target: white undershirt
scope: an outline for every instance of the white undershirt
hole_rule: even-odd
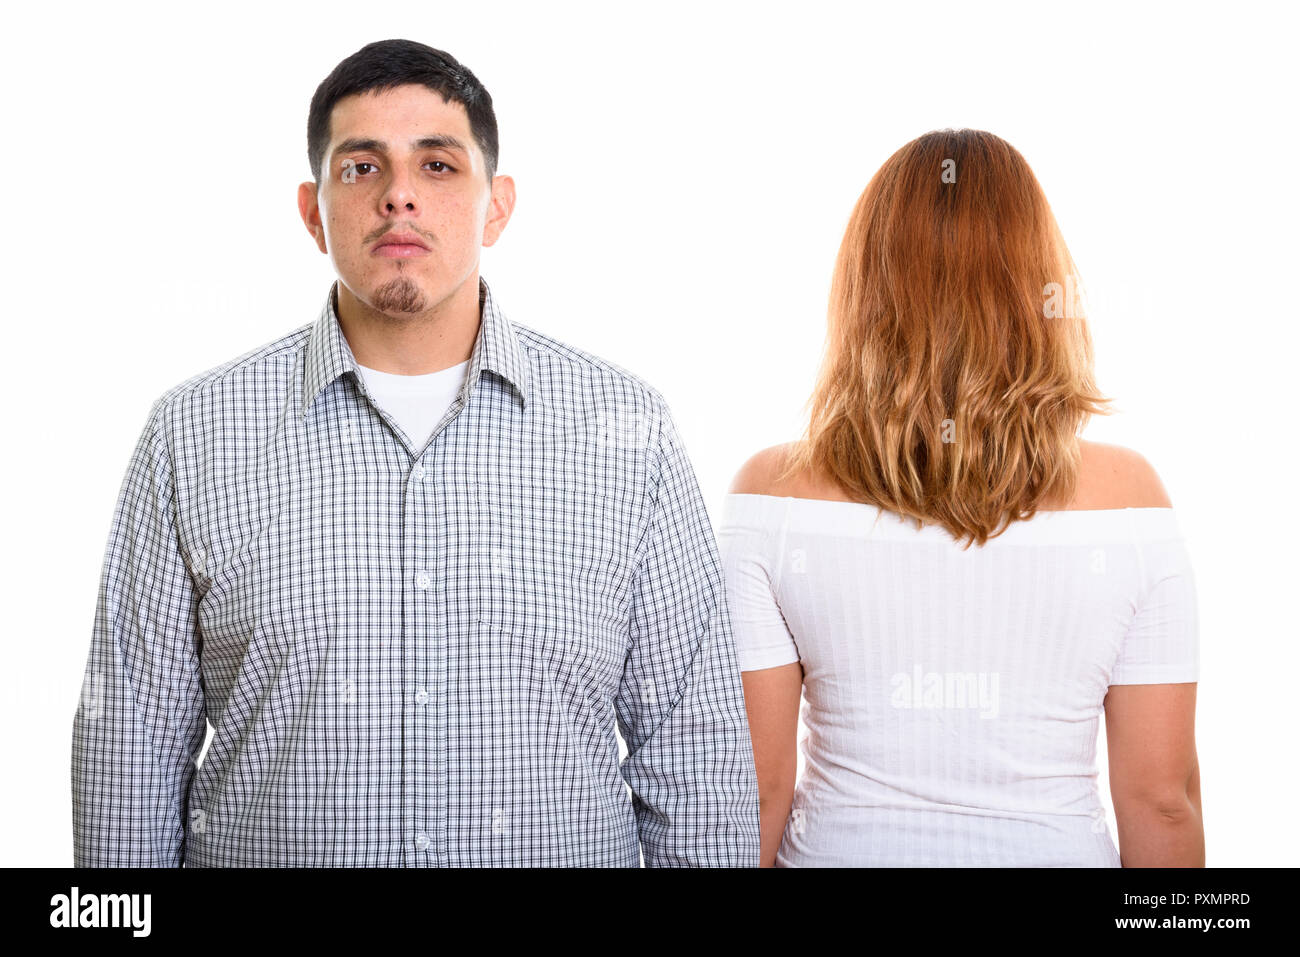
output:
[[[733,493],[725,498],[719,534],[740,669],[755,671],[801,661],[803,670],[803,769],[777,860],[778,866],[1119,866],[1097,789],[1096,743],[1103,702],[1112,685],[1198,681],[1197,609],[1193,569],[1173,512],[1169,507],[1037,513],[982,546],[964,551],[941,526],[912,526],[896,515],[865,504]]]
[[[358,365],[368,389],[377,404],[393,418],[411,442],[413,448],[419,450],[427,443],[434,429],[458,394],[468,369],[469,360],[436,372],[418,375],[404,375],[385,372]]]

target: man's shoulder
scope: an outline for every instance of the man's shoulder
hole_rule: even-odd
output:
[[[521,345],[533,358],[536,365],[543,374],[563,369],[577,379],[585,380],[597,388],[586,393],[596,399],[607,396],[624,401],[630,400],[643,402],[647,408],[666,413],[667,405],[661,392],[645,379],[616,363],[525,324],[512,323]]]
[[[254,388],[263,393],[274,388],[275,379],[265,376],[270,368],[278,365],[288,367],[309,338],[314,322],[300,326],[274,340],[261,344],[219,364],[192,375],[165,390],[155,401],[155,408],[176,407],[197,399],[206,400],[215,395],[225,395],[230,398],[237,398],[242,387]],[[235,385],[235,393],[229,393],[223,387]]]

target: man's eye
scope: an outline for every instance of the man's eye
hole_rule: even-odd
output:
[[[454,168],[445,163],[446,162],[434,160],[425,165],[441,166],[449,171],[454,171]]]
[[[361,167],[373,167],[373,164],[366,162],[357,162],[354,167],[358,172],[364,172]]]

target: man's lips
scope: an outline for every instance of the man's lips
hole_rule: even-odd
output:
[[[382,237],[372,250],[373,255],[385,258],[403,258],[426,255],[430,252],[424,241],[414,234],[403,232],[393,232]]]

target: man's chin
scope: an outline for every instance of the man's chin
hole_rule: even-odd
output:
[[[428,298],[421,284],[407,276],[398,276],[380,283],[370,291],[369,302],[372,309],[385,314],[399,318],[428,311]]]

